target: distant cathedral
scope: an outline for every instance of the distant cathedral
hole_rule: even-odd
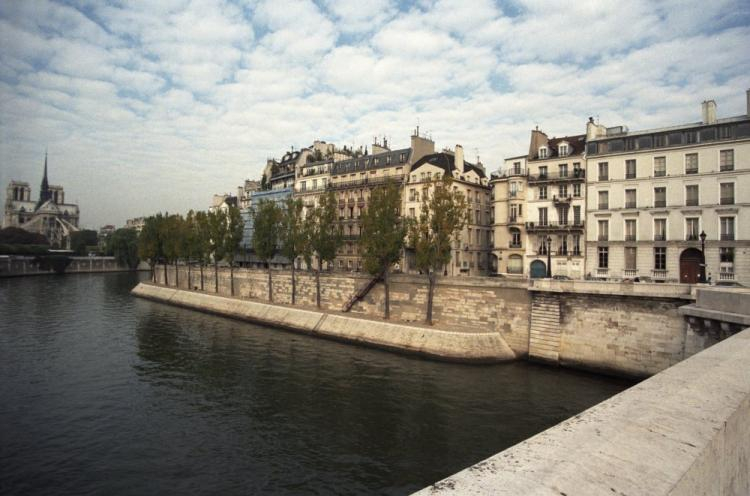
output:
[[[42,234],[48,239],[51,247],[60,248],[70,248],[70,234],[79,230],[79,220],[80,214],[78,205],[65,203],[63,186],[49,185],[47,174],[47,156],[45,152],[44,171],[38,201],[31,200],[31,190],[29,183],[12,180],[7,189],[3,227],[19,227],[27,231]]]

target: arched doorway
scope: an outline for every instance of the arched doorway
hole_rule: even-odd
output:
[[[523,261],[520,255],[515,254],[509,256],[507,270],[508,274],[512,274],[523,275],[523,267],[522,265]]]
[[[546,277],[546,265],[544,261],[538,260],[533,260],[530,265],[530,278],[542,278]]]
[[[695,248],[688,248],[681,253],[680,258],[680,282],[683,283],[694,284],[700,281],[701,267],[704,263],[704,257],[702,252]]]
[[[499,260],[497,255],[491,252],[490,257],[490,272],[493,274],[497,274],[498,270],[498,266]]]

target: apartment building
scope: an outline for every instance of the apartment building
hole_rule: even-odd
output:
[[[464,152],[461,145],[456,145],[454,151],[447,150],[426,155],[415,161],[406,177],[404,188],[404,199],[403,214],[412,218],[419,216],[423,203],[430,197],[435,182],[447,176],[453,177],[453,190],[462,192],[467,201],[469,213],[466,225],[455,239],[450,263],[444,269],[443,274],[447,276],[470,276],[487,275],[490,269],[491,213],[490,187],[483,168],[480,164],[473,164],[464,160]],[[405,250],[404,271],[416,273],[415,257],[412,250]]]
[[[493,231],[491,240],[490,273],[519,277],[526,273],[524,260],[527,243],[527,236],[525,224],[525,216],[527,212],[526,197],[526,192],[528,188],[527,173],[527,155],[505,158],[503,170],[493,175],[490,181],[492,209],[490,219]]]
[[[625,127],[605,127],[590,120],[587,125],[587,146],[586,272],[590,277],[604,279],[630,279],[693,283],[711,278],[713,282],[737,282],[750,285],[750,115],[750,91],[747,92],[748,107],[746,115],[717,119],[715,101],[702,102],[702,121],[650,130],[630,131]]]
[[[532,130],[527,164],[526,215],[525,229],[526,234],[524,270],[531,278],[557,276],[562,276],[577,279],[584,277],[584,231],[586,187],[585,180],[585,134],[550,139],[541,130]]]

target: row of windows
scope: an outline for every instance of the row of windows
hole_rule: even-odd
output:
[[[392,164],[392,158],[394,154],[387,154],[384,156],[377,156],[369,158],[364,158],[339,162],[334,164],[332,168],[332,173],[336,174],[360,170],[371,167],[387,166]],[[407,157],[407,152],[400,152],[398,159],[401,164],[406,163]]]
[[[557,195],[553,195],[557,198],[563,199],[570,198],[572,193],[572,197],[576,198],[580,198],[582,195],[582,188],[580,183],[576,183],[570,187],[566,184],[562,184],[557,187]],[[544,185],[538,187],[538,199],[543,200],[548,199],[548,186]]]
[[[569,213],[569,206],[565,205],[562,205],[556,208],[558,219],[557,218],[559,225],[566,225],[570,224]],[[548,209],[546,207],[538,209],[538,226],[545,226],[549,225]],[[573,206],[573,214],[572,225],[581,225],[582,218],[581,217],[581,206]]]
[[[667,271],[667,247],[655,247],[652,249],[653,257],[653,270],[662,271]],[[633,271],[637,270],[638,247],[625,247],[624,258],[624,269]],[[733,247],[721,247],[719,250],[719,263],[723,265],[733,265],[735,253]],[[599,247],[597,253],[598,269],[609,269],[609,247]],[[722,269],[729,269],[732,267],[722,267]]]
[[[719,150],[719,171],[733,171],[735,166],[734,153],[733,149]],[[684,174],[695,174],[699,173],[700,166],[698,153],[688,153],[684,155]],[[665,177],[667,174],[667,156],[659,156],[653,158],[653,173],[652,177]],[[633,179],[637,178],[637,164],[636,159],[627,159],[625,162],[625,179]],[[608,181],[610,178],[608,162],[598,162],[598,181]]]
[[[684,234],[684,239],[688,241],[698,241],[702,230],[700,217],[685,217]],[[727,241],[735,240],[735,217],[731,216],[724,216],[719,218],[719,224],[720,240]],[[663,218],[653,219],[653,241],[667,241],[667,219]],[[638,236],[637,221],[634,219],[626,219],[624,222],[624,241],[638,241]],[[598,241],[610,241],[610,222],[606,218],[598,221],[597,225],[598,229],[597,237]]]
[[[735,190],[733,182],[719,183],[719,204],[724,205],[730,205],[735,203]],[[684,206],[696,206],[700,205],[699,185],[685,185]],[[653,188],[653,208],[662,208],[667,207],[667,188],[662,186]],[[623,208],[630,209],[638,208],[637,201],[637,189],[625,189],[625,198]],[[609,197],[609,191],[598,191],[598,202],[597,206],[599,210],[606,210],[610,208]]]

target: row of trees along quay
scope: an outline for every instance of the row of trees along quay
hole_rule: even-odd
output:
[[[414,250],[416,269],[427,275],[429,287],[425,322],[432,324],[434,290],[437,276],[450,261],[452,242],[465,226],[468,218],[468,205],[464,194],[452,186],[452,177],[432,181],[425,189],[419,215],[409,218],[401,216],[401,186],[393,180],[373,189],[368,204],[361,217],[361,234],[359,242],[366,272],[384,282],[385,296],[384,318],[390,318],[390,274],[392,266],[398,262],[405,248]],[[338,221],[337,202],[333,190],[321,195],[318,204],[304,213],[301,199],[288,198],[280,204],[262,199],[251,211],[254,231],[252,245],[256,256],[266,265],[268,273],[268,301],[273,302],[273,282],[270,262],[278,253],[291,261],[292,304],[296,303],[296,259],[301,258],[309,269],[314,271],[316,282],[316,306],[321,307],[320,275],[324,261],[332,265],[343,242],[343,235]],[[204,290],[203,267],[212,261],[214,265],[215,290],[218,294],[218,261],[226,261],[230,268],[230,293],[234,296],[233,268],[235,255],[240,248],[243,226],[239,211],[235,206],[224,212],[189,212],[186,217],[159,213],[147,218],[139,239],[139,252],[142,258],[148,260],[155,280],[154,266],[163,261],[165,284],[168,284],[166,264],[183,260],[187,263],[189,280],[191,263],[197,262],[200,268],[200,288]]]

